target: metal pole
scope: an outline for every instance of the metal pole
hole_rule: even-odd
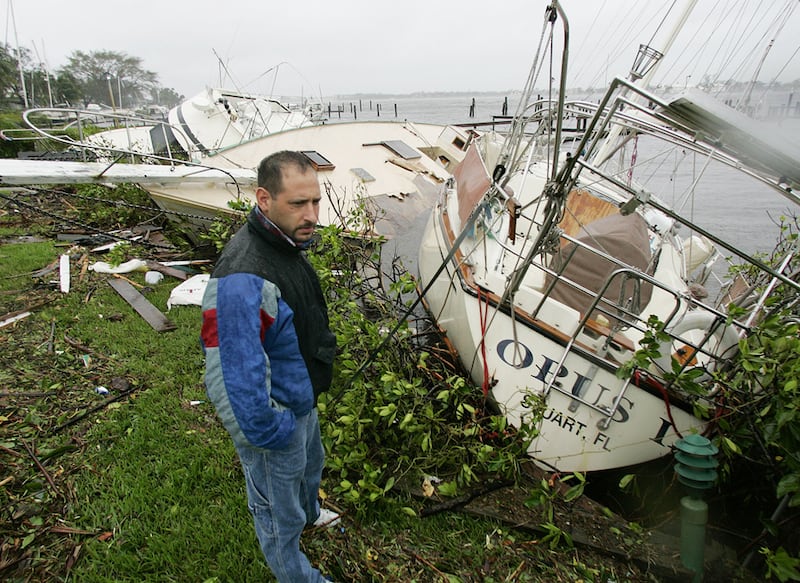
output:
[[[681,523],[680,552],[682,564],[694,573],[692,583],[701,583],[703,578],[704,566],[706,527],[708,516],[708,504],[701,499],[690,496],[685,496],[680,500],[681,512]]]
[[[112,109],[115,113],[116,111],[115,99],[114,97],[113,90],[111,84],[111,76],[110,72],[106,74],[106,75],[108,90],[111,102]]]
[[[14,13],[13,6],[13,2],[9,0],[9,9],[11,14],[11,18],[14,30],[14,34],[17,53],[17,61],[23,99],[25,109],[27,109],[29,105],[21,58],[21,50],[20,50]]]

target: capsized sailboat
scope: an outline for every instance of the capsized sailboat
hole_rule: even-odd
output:
[[[565,101],[566,56],[557,100],[532,99],[539,63],[535,63],[509,134],[486,133],[475,139],[433,208],[419,251],[419,276],[427,309],[470,374],[514,426],[534,425],[537,432],[528,451],[541,466],[562,471],[593,471],[633,465],[666,455],[679,436],[709,431],[719,395],[713,376],[737,355],[739,342],[758,318],[765,298],[741,280],[720,282],[721,250],[765,281],[798,289],[797,282],[719,237],[670,204],[673,192],[659,193],[646,170],[680,158],[693,168],[684,195],[703,195],[705,178],[721,168],[738,171],[758,189],[778,193],[796,205],[800,153],[771,136],[763,142],[742,114],[698,96],[683,96],[666,101],[636,85],[662,53],[644,45],[629,80],[615,79],[599,103]],[[545,27],[566,21],[557,1],[549,6]],[[705,195],[718,195],[713,183]]]
[[[80,143],[80,149],[71,161],[49,160],[0,160],[0,184],[11,185],[85,183],[136,183],[149,192],[152,198],[172,219],[190,227],[205,227],[218,215],[241,213],[242,204],[253,204],[257,164],[270,153],[289,149],[303,152],[317,171],[323,195],[320,207],[320,224],[340,226],[349,231],[391,238],[405,231],[419,215],[429,210],[442,184],[451,177],[451,171],[463,157],[475,131],[450,125],[391,121],[367,121],[311,125],[278,131],[211,152],[197,161],[184,160],[173,152],[144,155],[139,151],[96,143]],[[89,161],[108,156],[112,151],[115,159],[107,162]]]
[[[320,104],[310,102],[301,106],[293,107],[270,97],[223,88],[206,88],[167,111],[165,121],[120,110],[93,111],[64,108],[37,108],[26,111],[24,117],[26,124],[41,137],[66,144],[72,152],[84,148],[92,149],[102,157],[111,159],[120,154],[139,156],[165,155],[197,162],[224,149],[236,146],[274,133],[313,125],[324,121]],[[67,116],[68,123],[63,127],[39,124],[38,119],[52,120],[55,115]],[[89,132],[89,126],[110,128],[98,133]],[[64,131],[70,127],[77,128],[78,139]]]
[[[271,134],[222,151],[203,160],[203,166],[233,173],[247,169],[254,170],[265,155],[282,150],[302,151],[316,169],[323,195],[320,205],[319,223],[339,225],[349,231],[381,235],[390,239],[403,232],[417,217],[430,209],[442,184],[449,179],[451,170],[463,157],[472,134],[469,130],[448,125],[401,122],[367,121],[317,125]],[[209,216],[230,210],[229,201],[236,200],[254,202],[252,188],[238,191],[196,183],[189,184],[150,184],[144,186],[158,205],[171,212]]]

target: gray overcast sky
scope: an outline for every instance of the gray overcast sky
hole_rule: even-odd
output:
[[[141,0],[124,3],[112,0],[2,0],[5,43],[16,45],[10,10],[12,6],[18,41],[53,70],[63,65],[72,51],[111,50],[142,58],[144,68],[157,73],[161,84],[189,96],[209,86],[237,87],[251,92],[272,93],[274,76],[265,73],[280,63],[274,95],[333,95],[353,93],[407,93],[421,91],[502,91],[522,88],[540,36],[547,0],[409,0],[388,3],[377,0],[306,0],[302,2],[222,2],[218,0]],[[799,0],[700,0],[659,74],[667,84],[697,83],[706,75],[749,79],[782,20],[781,11],[795,9]],[[649,42],[672,0],[561,0],[570,23],[571,86],[599,86],[616,75],[626,75],[640,42]],[[770,52],[759,79],[787,81],[800,78],[800,58],[797,54],[800,10],[794,11]],[[232,75],[222,79],[215,50]],[[734,65],[748,60],[750,69],[736,71]]]

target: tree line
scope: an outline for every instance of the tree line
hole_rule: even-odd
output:
[[[171,88],[160,86],[157,74],[144,68],[141,59],[121,52],[102,50],[86,52],[76,50],[68,57],[67,64],[54,71],[48,71],[44,64],[33,59],[31,51],[25,48],[16,49],[0,42],[0,109],[20,109],[38,107],[64,106],[84,108],[91,103],[103,104],[117,108],[133,109],[145,104],[155,104],[171,107],[183,101],[184,97]]]

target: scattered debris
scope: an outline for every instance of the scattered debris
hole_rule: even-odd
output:
[[[62,254],[59,259],[60,281],[60,291],[63,293],[68,293],[70,289],[70,256],[67,254]]]
[[[90,348],[84,344],[72,338],[66,334],[64,334],[64,339],[66,343],[84,353],[87,355],[92,355],[101,358],[106,358],[101,354],[97,354]]]
[[[128,280],[121,278],[116,278],[108,281],[109,285],[139,313],[156,331],[161,332],[175,329],[176,325],[173,323],[161,312],[134,288]]]
[[[7,326],[25,318],[31,315],[31,311],[24,311],[24,312],[8,315],[4,319],[0,321],[0,328]]]
[[[168,275],[177,279],[184,281],[189,278],[189,273],[166,264],[153,261],[147,261],[147,267],[149,270],[158,272],[164,275]]]
[[[636,566],[652,576],[654,580],[676,583],[691,580],[692,573],[680,563],[678,556],[679,540],[658,531],[649,531],[630,523],[583,495],[569,503],[562,498],[567,486],[530,462],[523,462],[523,476],[535,483],[545,480],[562,495],[552,497],[548,504],[535,506],[525,503],[530,498],[531,484],[489,480],[463,496],[443,500],[407,485],[402,488],[416,497],[425,500],[426,505],[420,514],[424,517],[448,511],[456,511],[500,521],[512,528],[547,536],[546,524],[556,525],[576,545]],[[706,554],[714,565],[717,574],[727,576],[724,580],[734,580],[736,563],[731,550],[710,542]]]
[[[34,278],[41,278],[53,272],[59,266],[60,258],[52,262],[48,265],[30,274]]]
[[[159,283],[163,280],[164,276],[163,274],[157,271],[147,271],[145,274],[145,280],[146,284],[151,285],[155,285]]]
[[[125,281],[131,285],[136,288],[143,289],[144,287],[143,285],[128,278],[120,274],[113,274],[113,278],[120,279]]]
[[[104,252],[109,251],[120,245],[130,242],[141,240],[143,236],[136,236],[126,240],[118,240],[102,245],[92,248],[90,252]]]
[[[210,274],[198,274],[185,281],[173,289],[167,302],[167,310],[170,310],[173,305],[201,305],[204,293],[210,278]]]
[[[96,262],[90,265],[88,269],[98,273],[119,274],[129,273],[135,271],[145,271],[148,269],[148,265],[146,261],[139,259],[132,259],[128,261],[115,266],[107,262]]]

